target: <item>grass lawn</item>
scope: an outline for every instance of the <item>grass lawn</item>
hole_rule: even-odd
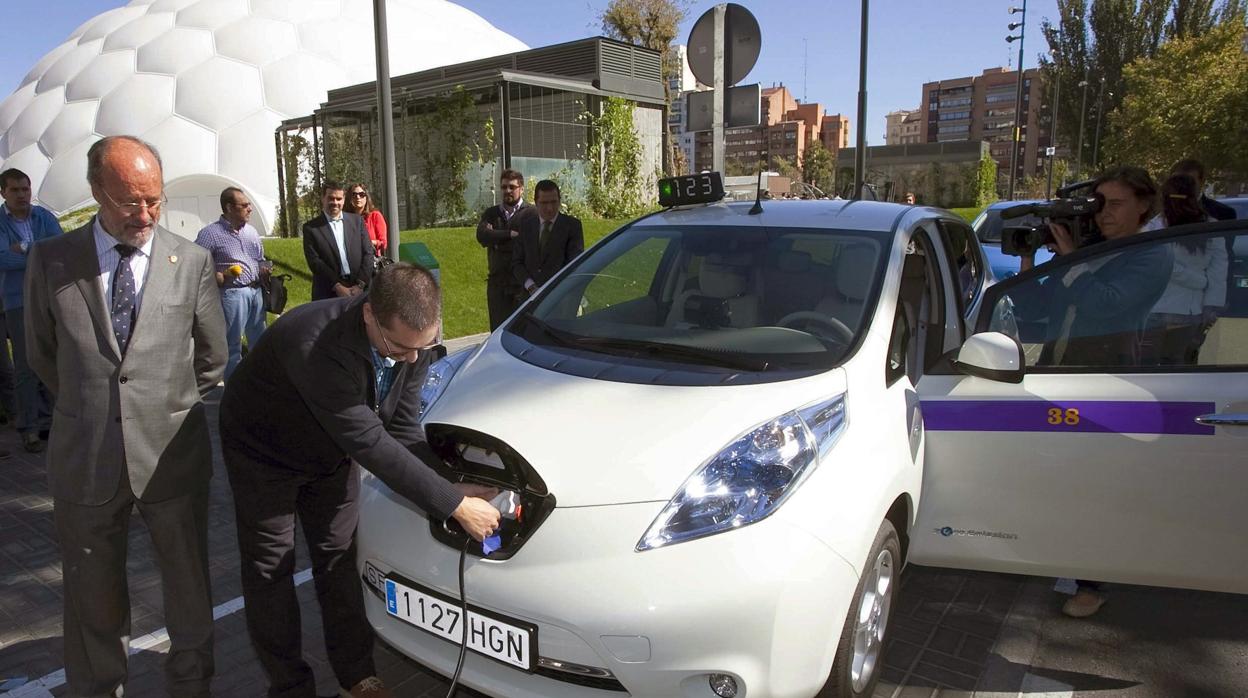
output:
[[[488,331],[488,317],[485,300],[486,253],[475,240],[475,228],[455,227],[402,231],[401,242],[421,241],[425,243],[439,263],[443,293],[444,334],[447,339]],[[293,276],[287,285],[289,296],[288,308],[310,300],[311,276],[305,261],[301,238],[265,239],[266,255],[275,262],[275,271]],[[584,220],[585,242],[588,247],[627,221],[597,220]],[[979,208],[950,209],[970,222],[979,212]]]
[[[451,338],[488,331],[488,317],[485,299],[486,252],[476,241],[474,227],[456,227],[402,231],[401,242],[419,241],[426,244],[439,263],[443,293],[444,337]],[[274,261],[275,273],[289,273],[293,278],[286,283],[289,294],[288,308],[310,301],[311,276],[304,257],[301,238],[265,239],[266,256]],[[587,247],[622,225],[626,221],[584,220],[585,243]]]

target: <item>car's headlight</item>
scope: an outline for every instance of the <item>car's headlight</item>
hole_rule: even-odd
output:
[[[845,395],[789,412],[759,426],[730,443],[692,475],[659,515],[636,546],[638,552],[731,530],[759,521],[772,513],[796,490],[843,431],[845,423]]]
[[[420,391],[420,415],[422,418],[440,397],[455,374],[459,369],[474,352],[474,350],[465,350],[447,356],[432,364],[429,368],[423,385]]]

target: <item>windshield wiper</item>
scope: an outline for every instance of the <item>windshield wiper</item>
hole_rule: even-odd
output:
[[[575,336],[555,328],[549,324],[539,319],[530,312],[520,317],[521,320],[533,327],[543,334],[557,343],[569,347],[577,347]]]
[[[571,341],[578,347],[632,352],[633,356],[644,355],[648,357],[657,357],[693,359],[705,364],[719,367],[760,372],[769,369],[769,362],[765,360],[741,356],[727,355],[721,352],[689,346],[640,340],[578,336]]]

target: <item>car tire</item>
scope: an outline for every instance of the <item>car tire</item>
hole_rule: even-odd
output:
[[[816,698],[857,698],[871,695],[882,671],[883,649],[897,592],[902,563],[899,536],[891,521],[884,520],[877,532],[843,627],[831,672],[826,683]]]

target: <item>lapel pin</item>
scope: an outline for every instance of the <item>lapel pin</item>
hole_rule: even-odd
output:
[[[170,263],[175,263],[178,261],[178,257],[175,255],[170,255],[169,258]]]

